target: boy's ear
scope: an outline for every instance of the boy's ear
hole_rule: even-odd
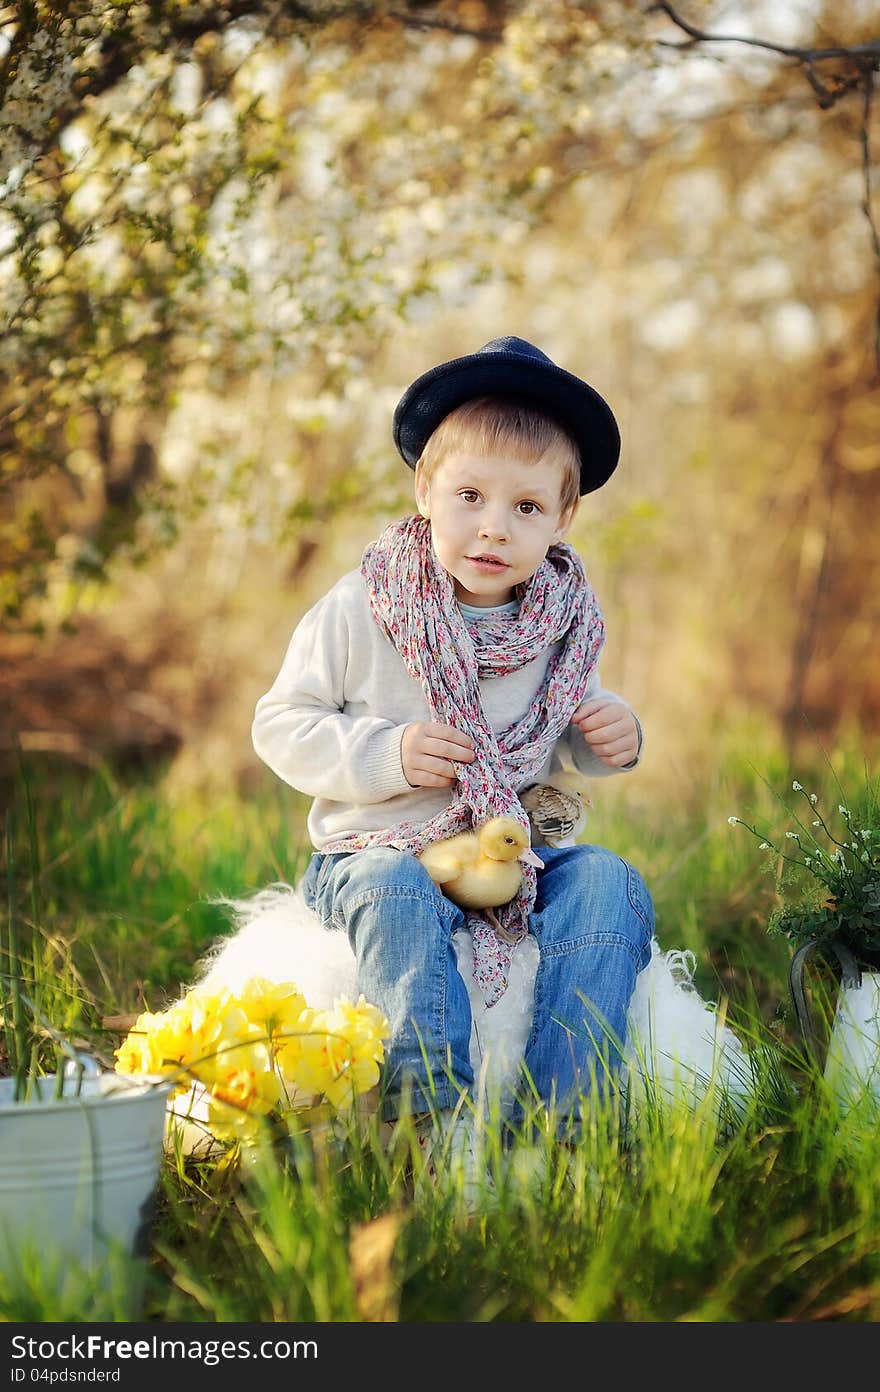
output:
[[[554,534],[554,542],[560,542],[568,531],[574,520],[580,500],[576,500],[565,512],[561,513],[558,526]]]
[[[415,472],[415,481],[414,488],[416,501],[419,513],[425,518],[429,518],[429,486],[425,480],[422,471],[417,464]]]

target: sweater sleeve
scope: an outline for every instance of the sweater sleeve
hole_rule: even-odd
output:
[[[642,728],[637,716],[628,703],[619,695],[602,687],[599,678],[597,666],[591,674],[589,685],[584,701],[604,698],[621,703],[628,708],[634,716],[638,732],[638,746],[635,759],[617,769],[606,764],[591,750],[579,728],[571,722],[558,743],[567,747],[571,760],[578,771],[589,777],[602,777],[634,769],[640,761],[643,741]]]
[[[401,743],[406,726],[374,715],[346,713],[346,675],[351,655],[352,628],[337,586],[307,612],[294,631],[281,668],[270,690],[257,701],[251,733],[256,754],[283,780],[305,794],[334,801],[361,804],[377,803],[411,790],[402,768]]]

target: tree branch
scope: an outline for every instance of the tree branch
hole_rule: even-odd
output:
[[[663,12],[691,39],[691,43],[673,45],[661,40],[657,41],[665,46],[684,48],[703,42],[734,42],[781,54],[809,64],[834,58],[847,58],[859,63],[866,63],[875,68],[880,64],[880,39],[861,45],[826,48],[805,48],[778,44],[771,41],[735,35],[710,34],[695,27],[678,14],[666,0],[658,0],[648,7],[647,13]]]
[[[397,10],[388,10],[388,16],[408,28],[439,30],[457,36],[468,36],[483,42],[499,43],[504,37],[504,30],[486,29],[473,29],[445,20],[418,16]]]
[[[861,140],[864,187],[863,210],[869,225],[871,241],[878,272],[880,275],[880,233],[874,216],[872,202],[872,165],[870,145],[870,122],[874,83],[874,71],[868,71],[864,78],[864,94],[863,113],[860,136]],[[875,320],[875,361],[880,374],[880,296],[878,302]]]
[[[734,35],[711,34],[699,29],[686,20],[665,0],[657,0],[647,8],[647,13],[662,12],[689,37],[685,43],[672,44],[659,40],[666,47],[691,48],[703,43],[731,42],[754,47],[794,59],[805,68],[805,73],[822,109],[828,109],[849,92],[860,89],[864,92],[860,136],[864,189],[862,208],[868,223],[872,250],[880,274],[880,233],[873,213],[871,176],[870,123],[875,72],[880,70],[880,38],[865,44],[824,48],[809,48],[779,44],[766,40]],[[846,75],[835,73],[832,79],[834,85],[830,88],[819,77],[815,69],[818,63],[844,59],[855,70]],[[880,374],[880,297],[875,320],[875,360]]]

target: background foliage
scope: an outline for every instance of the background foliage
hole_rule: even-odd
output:
[[[583,504],[575,532],[610,621],[604,680],[623,689],[648,722],[663,784],[680,778],[695,738],[712,739],[733,709],[761,715],[788,736],[878,724],[877,551],[872,541],[878,474],[877,316],[879,256],[871,172],[877,44],[869,3],[655,7],[624,3],[203,4],[82,0],[64,6],[33,2],[0,9],[0,402],[3,667],[0,695],[26,747],[144,757],[177,752],[181,777],[202,777],[206,768],[255,777],[246,731],[252,703],[272,678],[292,623],[387,520],[410,507],[410,480],[389,442],[392,406],[414,373],[503,332],[520,332],[606,393],[622,423],[624,459],[611,484]]]

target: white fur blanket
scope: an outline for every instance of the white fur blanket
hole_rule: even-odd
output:
[[[694,1108],[704,1102],[717,1113],[722,1103],[740,1111],[754,1084],[750,1056],[735,1033],[721,1018],[715,1006],[703,1000],[692,983],[694,956],[689,951],[662,951],[654,939],[651,961],[638,977],[629,1012],[625,1059],[625,1084],[631,1100],[683,1101]],[[296,983],[312,1007],[329,1009],[341,996],[356,1000],[355,961],[345,933],[326,931],[295,887],[279,882],[243,900],[220,900],[230,913],[234,931],[216,942],[200,964],[199,984],[223,984],[236,991],[252,975]],[[473,1014],[471,1057],[477,1083],[477,1100],[485,1110],[491,1100],[506,1110],[531,1026],[534,983],[539,954],[536,940],[530,935],[514,952],[507,991],[496,1005],[488,1009],[473,979],[471,936],[462,930],[454,938],[459,968],[470,993]],[[173,1103],[176,1114],[196,1116],[191,1097]]]

